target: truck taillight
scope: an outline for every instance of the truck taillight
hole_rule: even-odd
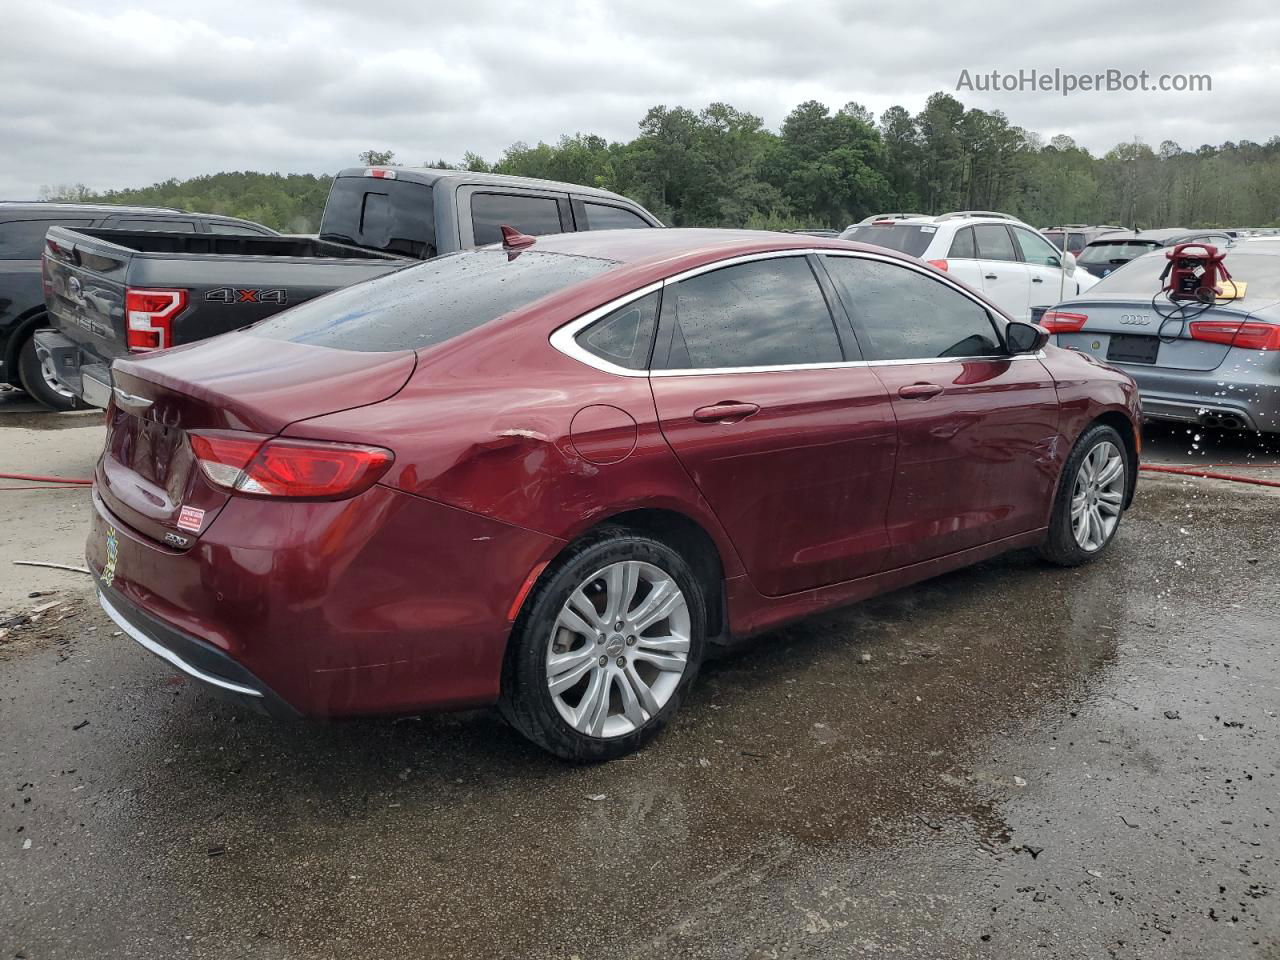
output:
[[[942,271],[947,272],[949,268],[948,260],[944,259],[931,259],[926,262],[938,269]]]
[[[1082,331],[1089,317],[1085,314],[1054,310],[1048,310],[1040,319],[1039,324],[1051,333],[1072,333]]]
[[[1264,322],[1232,320],[1204,320],[1189,323],[1189,331],[1192,339],[1222,344],[1244,349],[1269,350],[1280,350],[1280,326]]]
[[[125,297],[126,325],[126,343],[131,351],[137,352],[161,349],[172,345],[172,319],[187,306],[188,298],[186,289],[174,289],[128,288]]]
[[[389,468],[394,458],[392,451],[379,447],[323,441],[297,440],[236,431],[210,431],[188,433],[190,445],[206,477],[217,486],[239,493],[265,497],[324,499],[343,499],[360,493],[372,486]]]

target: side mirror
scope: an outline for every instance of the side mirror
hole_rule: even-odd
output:
[[[1075,256],[1069,250],[1063,253],[1064,268],[1067,275],[1072,275],[1076,269],[1077,263]]]
[[[1008,351],[1012,355],[1035,353],[1041,350],[1049,342],[1050,334],[1044,327],[1034,324],[1017,321],[1012,321],[1005,327],[1005,338]]]

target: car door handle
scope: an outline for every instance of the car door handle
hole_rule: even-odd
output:
[[[757,404],[747,402],[726,401],[698,408],[693,413],[693,417],[696,421],[704,423],[734,423],[743,420],[757,412],[760,408]]]
[[[1043,278],[1039,277],[1033,277],[1032,280],[1033,283],[1042,283],[1044,282]]]
[[[984,275],[984,279],[989,279],[993,280],[998,279],[998,275],[993,273],[989,273]]]
[[[910,399],[927,400],[943,392],[944,388],[936,384],[922,382],[901,386],[898,391],[898,395],[904,399]]]

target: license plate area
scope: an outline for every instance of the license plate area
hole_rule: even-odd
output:
[[[1160,342],[1159,338],[1154,336],[1115,334],[1110,337],[1106,356],[1108,360],[1130,363],[1155,364],[1157,360]]]

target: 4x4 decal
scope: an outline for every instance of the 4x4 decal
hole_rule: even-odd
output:
[[[228,286],[212,289],[205,293],[204,298],[208,302],[231,303],[256,303],[283,304],[287,303],[287,291],[283,288],[259,289],[241,289]]]

